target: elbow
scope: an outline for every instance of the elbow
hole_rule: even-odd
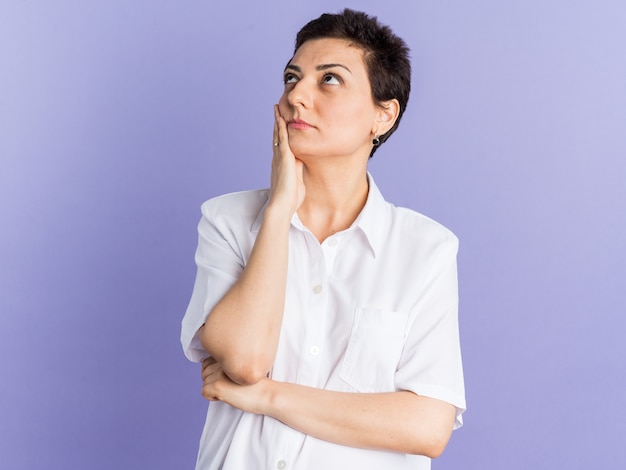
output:
[[[437,458],[442,455],[450,439],[452,431],[452,428],[445,428],[441,427],[438,429],[431,429],[427,439],[421,440],[412,453],[423,455],[432,459]]]
[[[211,335],[210,329],[203,326],[200,331],[200,337],[201,343],[205,350],[220,363],[225,374],[234,382],[240,385],[252,385],[267,377],[274,357],[270,358],[264,352],[258,348],[255,350],[241,345],[225,344],[221,343],[218,339]]]
[[[430,458],[435,459],[442,455],[446,447],[449,440],[449,433],[447,436],[439,435],[431,435],[428,439],[424,440],[422,436],[418,441],[417,437],[408,452],[409,454],[422,455]]]
[[[268,377],[272,362],[269,358],[265,357],[260,351],[253,353],[249,351],[243,351],[231,350],[220,357],[215,356],[220,363],[225,374],[234,382],[240,385],[253,385],[265,378]]]
[[[246,361],[229,361],[227,360],[221,363],[225,374],[234,382],[240,385],[253,385],[257,383],[268,376],[269,371],[265,368],[259,365],[250,363]]]
[[[449,438],[444,438],[436,440],[435,439],[431,442],[426,450],[425,455],[430,458],[435,459],[442,455],[447,445]]]
[[[430,405],[429,412],[418,417],[413,421],[412,434],[409,453],[421,455],[434,459],[442,455],[451,437],[453,431],[456,412],[456,408],[449,404],[433,399],[427,399]]]
[[[420,413],[417,414],[413,423],[415,432],[413,436],[413,448],[411,453],[423,455],[433,459],[437,458],[442,455],[451,437],[454,428],[454,424],[456,417],[456,407],[446,402],[432,398],[418,396],[418,400],[425,405]]]

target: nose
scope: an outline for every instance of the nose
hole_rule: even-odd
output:
[[[310,106],[312,99],[311,92],[312,92],[310,84],[307,83],[305,79],[301,79],[294,84],[292,86],[286,93],[287,100],[290,105],[294,107],[300,106],[306,108]]]

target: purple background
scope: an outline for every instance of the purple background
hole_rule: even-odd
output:
[[[0,467],[13,469],[192,469],[206,406],[199,394],[199,367],[186,361],[179,346],[179,327],[195,276],[193,259],[200,202],[222,193],[268,185],[273,106],[281,92],[281,70],[291,54],[294,34],[309,19],[348,5],[377,15],[410,43],[414,67],[414,91],[400,130],[376,155],[370,168],[387,199],[417,209],[450,227],[461,239],[460,263],[462,339],[469,411],[435,469],[626,469],[624,450],[626,378],[625,315],[626,209],[626,8],[623,1],[402,1],[223,2],[191,0],[137,1],[1,0],[0,11]]]

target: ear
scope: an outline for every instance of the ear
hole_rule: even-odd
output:
[[[383,102],[378,106],[376,116],[376,122],[372,129],[372,133],[376,136],[382,135],[389,131],[392,128],[398,117],[400,109],[399,103],[397,99],[393,99],[388,101]]]

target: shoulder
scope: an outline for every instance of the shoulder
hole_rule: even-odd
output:
[[[390,204],[391,222],[390,226],[394,236],[400,237],[405,243],[409,243],[414,246],[420,246],[429,250],[427,251],[450,251],[455,254],[457,253],[459,241],[455,234],[449,229],[440,223],[421,213],[411,209],[403,207],[397,207]]]
[[[223,195],[210,199],[203,203],[201,207],[202,217],[199,226],[200,232],[206,234],[217,231],[224,239],[233,236],[237,238],[258,230],[254,229],[260,224],[261,216],[269,197],[269,190],[262,189],[238,192]]]
[[[364,228],[372,235],[371,239],[376,247],[388,249],[392,252],[400,250],[406,254],[413,253],[417,256],[439,252],[441,247],[446,247],[455,254],[458,248],[458,240],[454,233],[443,225],[429,217],[415,210],[404,207],[397,206],[385,199],[374,182],[372,177],[368,174],[370,181],[370,195],[368,212],[364,219]]]
[[[398,207],[391,205],[392,221],[397,224],[399,229],[409,236],[414,236],[421,235],[444,241],[458,241],[456,235],[449,229],[435,220],[421,213],[411,209],[403,207]]]
[[[265,189],[258,189],[231,193],[223,195],[207,200],[202,204],[201,209],[203,216],[209,219],[214,220],[220,217],[256,217],[265,205],[269,197],[269,190]]]

